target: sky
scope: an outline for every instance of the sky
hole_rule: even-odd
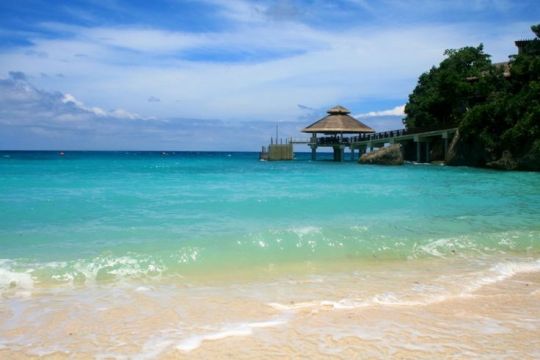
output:
[[[536,1],[486,0],[334,0],[155,0],[73,0],[69,1],[1,0],[0,5],[0,150],[181,150],[254,151],[267,144],[279,123],[280,137],[306,138],[299,130],[324,116],[326,110],[338,104],[347,107],[353,115],[376,130],[401,129],[404,106],[420,75],[443,60],[444,49],[483,45],[493,62],[505,61],[517,51],[513,41],[532,37],[530,26],[540,22],[540,7]]]

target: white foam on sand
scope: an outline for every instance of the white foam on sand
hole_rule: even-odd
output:
[[[461,285],[461,291],[451,293],[440,286],[435,287],[431,286],[428,293],[424,294],[418,294],[418,290],[416,285],[411,290],[417,295],[421,295],[412,298],[408,292],[401,294],[390,291],[362,299],[321,300],[294,303],[286,304],[274,302],[266,304],[276,310],[286,312],[291,312],[300,311],[305,309],[322,310],[347,310],[377,306],[424,306],[445,301],[457,297],[469,296],[483,287],[507,280],[516,275],[524,273],[540,272],[540,260],[525,262],[507,262],[499,263],[482,272],[475,273],[472,279],[455,278],[453,281]]]
[[[224,326],[219,330],[215,332],[199,335],[192,336],[180,342],[176,347],[179,350],[185,352],[189,352],[199,348],[204,341],[210,341],[223,339],[229,337],[248,336],[252,335],[255,329],[281,326],[287,322],[286,318],[282,317],[271,320],[265,321],[244,323]]]
[[[290,304],[268,303],[269,306],[280,311],[295,311],[305,309],[328,310],[350,310],[380,305],[381,306],[421,306],[443,301],[449,297],[441,296],[431,296],[427,297],[423,300],[414,301],[402,299],[398,296],[391,292],[387,292],[389,293],[379,294],[367,299],[343,299],[335,301],[336,300],[322,300]]]
[[[153,290],[149,287],[143,286],[139,286],[134,290],[137,292],[148,292]]]
[[[8,291],[12,292],[16,296],[26,297],[31,295],[31,292],[34,287],[34,281],[31,274],[32,272],[32,268],[24,272],[19,272],[13,271],[10,267],[10,262],[6,260],[2,260],[0,263],[0,294]]]
[[[465,289],[464,293],[465,295],[478,290],[485,286],[491,285],[508,279],[518,274],[540,272],[540,259],[535,261],[527,262],[509,262],[499,263],[493,266],[489,269],[488,274],[484,274],[470,283]]]

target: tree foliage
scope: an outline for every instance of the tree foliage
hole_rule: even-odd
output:
[[[509,64],[510,76],[505,78],[502,67],[492,66],[489,60],[489,55],[483,53],[482,46],[445,51],[447,58],[437,67],[422,75],[405,108],[407,116],[404,120],[406,127],[410,129],[459,127],[464,141],[479,142],[495,160],[508,151],[514,158],[522,160],[520,167],[540,170],[540,24],[531,27],[536,36],[533,40],[527,42],[520,54],[511,57]]]
[[[488,55],[483,52],[483,45],[476,47],[467,47],[457,50],[445,50],[446,59],[442,61],[440,65],[421,75],[419,79],[418,84],[411,95],[405,109],[406,117],[404,121],[407,128],[411,130],[436,129],[456,127],[467,110],[481,98],[487,90],[482,75],[492,70],[491,62]]]
[[[466,113],[459,127],[471,142],[477,137],[487,149],[492,151],[495,157],[499,156],[505,151],[509,151],[514,157],[523,159],[523,168],[535,168],[540,169],[540,36],[540,25],[531,27],[537,36],[534,40],[528,42],[521,53],[513,57],[510,62],[511,76],[502,83],[497,83],[496,89],[486,99],[483,103],[479,104]]]

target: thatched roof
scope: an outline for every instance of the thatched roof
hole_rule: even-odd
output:
[[[332,114],[349,114],[350,112],[348,109],[340,105],[338,105],[328,110],[327,113]]]
[[[371,133],[375,131],[371,128],[349,115],[350,111],[343,107],[338,105],[327,111],[328,115],[303,129],[302,132],[311,133],[323,133],[327,134],[338,133]]]

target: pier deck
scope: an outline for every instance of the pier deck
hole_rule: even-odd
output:
[[[312,151],[312,159],[316,161],[316,149],[319,147],[333,147],[336,161],[344,161],[344,149],[349,148],[351,152],[351,160],[357,160],[355,153],[358,148],[358,157],[366,152],[385,145],[398,143],[405,144],[411,142],[416,143],[416,162],[430,162],[430,143],[437,138],[442,138],[444,146],[444,157],[447,157],[449,142],[453,137],[458,128],[448,128],[450,129],[424,131],[422,132],[409,132],[403,129],[367,134],[362,134],[358,136],[342,136],[344,135],[318,137],[315,135],[308,139],[290,139],[290,144],[305,144],[311,147]],[[423,159],[421,155],[423,152],[425,155]]]

